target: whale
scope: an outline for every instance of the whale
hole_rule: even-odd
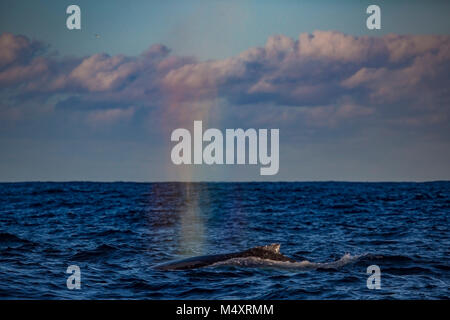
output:
[[[162,264],[156,266],[156,269],[161,270],[183,270],[200,268],[209,266],[240,258],[253,258],[272,261],[297,263],[297,261],[280,253],[280,243],[274,243],[267,245],[254,247],[243,251],[230,253],[210,255],[192,257],[186,259],[174,261]]]

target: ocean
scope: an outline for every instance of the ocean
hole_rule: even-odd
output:
[[[450,299],[450,239],[449,234],[450,182],[408,183],[293,182],[229,183],[109,183],[80,182],[54,183],[0,183],[0,299]],[[164,271],[154,268],[159,264],[192,256],[234,252],[272,243],[281,243],[281,253],[298,261],[292,267],[270,262],[254,265],[236,262],[189,270]],[[374,264],[380,268],[381,289],[369,289],[367,268]],[[69,290],[66,283],[71,274],[65,272],[71,264],[80,268],[80,289]]]

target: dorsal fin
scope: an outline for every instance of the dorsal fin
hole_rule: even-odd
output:
[[[254,247],[260,249],[261,249],[275,253],[280,253],[280,244],[278,243],[273,243],[273,244],[262,246]]]

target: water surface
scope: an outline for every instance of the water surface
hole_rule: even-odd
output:
[[[37,299],[356,299],[448,299],[450,278],[449,242],[450,182],[417,183],[109,183],[72,182],[68,183],[0,183],[0,298]],[[237,251],[274,242],[281,243],[281,252],[301,262],[306,260],[313,264],[321,263],[332,267],[283,268],[272,266],[251,267],[237,264],[182,271],[160,271],[153,268],[160,263],[192,256]],[[366,268],[373,263],[381,268],[381,290],[368,290]],[[81,268],[81,290],[68,290],[66,268],[74,264]],[[345,263],[332,264],[343,259]]]

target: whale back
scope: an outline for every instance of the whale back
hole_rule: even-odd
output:
[[[280,244],[278,243],[273,243],[273,244],[262,246],[258,246],[252,249],[259,249],[264,250],[278,254],[280,253]]]
[[[284,261],[295,262],[295,260],[285,256],[280,253],[280,244],[276,243],[272,244],[263,246],[258,246],[244,251],[237,255],[239,257],[255,257],[263,259],[268,259],[276,261]]]
[[[295,262],[295,260],[285,256],[280,253],[280,244],[275,243],[263,246],[257,246],[240,252],[232,253],[193,257],[177,261],[167,263],[156,266],[157,269],[162,270],[174,270],[193,269],[208,266],[220,261],[224,261],[235,258],[241,258],[254,257],[262,259],[268,259],[276,261],[284,261]]]

